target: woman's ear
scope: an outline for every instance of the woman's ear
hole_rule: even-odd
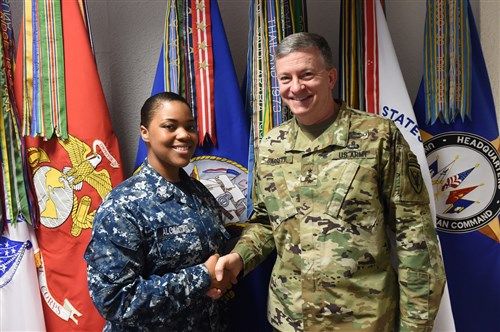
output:
[[[149,142],[149,132],[147,128],[141,124],[140,129],[141,136],[144,142]]]

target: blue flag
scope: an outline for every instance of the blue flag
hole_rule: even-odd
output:
[[[211,140],[205,139],[202,146],[198,146],[190,164],[184,169],[207,186],[224,209],[226,223],[238,223],[247,221],[247,189],[248,181],[249,119],[245,111],[243,101],[218,6],[216,1],[210,1],[212,50],[213,56],[214,90],[215,125],[217,137],[217,145]],[[165,50],[166,46],[162,45],[151,95],[168,90],[182,94],[182,91],[173,91],[165,82]],[[140,136],[134,169],[139,168],[147,155],[147,149]],[[189,74],[180,74],[194,82],[194,74],[189,73],[190,69],[187,65],[184,69]],[[188,101],[195,98],[185,95]],[[185,82],[186,86],[194,84],[193,82]],[[171,60],[168,55],[167,61]],[[191,105],[195,109],[196,105]]]
[[[424,142],[427,159],[431,171],[433,187],[436,203],[437,225],[446,271],[451,304],[455,325],[457,331],[499,331],[498,316],[500,305],[500,229],[498,216],[500,212],[500,162],[498,136],[499,136],[494,103],[487,71],[470,5],[466,1],[464,13],[470,32],[464,36],[463,41],[470,42],[470,49],[465,43],[461,44],[461,50],[471,54],[464,54],[463,59],[470,57],[470,72],[470,77],[466,75],[460,91],[468,100],[455,110],[450,106],[443,107],[449,113],[433,113],[430,105],[446,105],[450,100],[442,102],[437,92],[441,89],[427,88],[426,79],[431,78],[433,68],[442,68],[430,62],[426,65],[424,77],[414,106]],[[441,86],[443,92],[455,83],[445,87]],[[465,110],[470,104],[470,115]],[[465,90],[470,85],[470,94]],[[449,104],[460,105],[454,101]],[[428,11],[427,15],[434,15]]]

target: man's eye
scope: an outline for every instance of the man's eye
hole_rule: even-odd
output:
[[[175,126],[173,125],[164,125],[163,128],[170,130],[175,130]]]
[[[286,83],[290,82],[290,78],[288,77],[280,77],[279,80],[281,83]]]
[[[302,77],[302,79],[309,80],[313,78],[314,76],[315,75],[311,72],[306,72],[308,73],[304,73]]]

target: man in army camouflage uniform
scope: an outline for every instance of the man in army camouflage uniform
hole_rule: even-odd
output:
[[[350,109],[340,101],[334,100],[332,93],[337,77],[330,48],[323,37],[309,33],[299,33],[286,37],[277,48],[276,69],[282,98],[295,116],[289,121],[271,130],[261,141],[255,168],[254,199],[254,215],[231,253],[220,258],[216,266],[216,274],[220,279],[226,272],[236,276],[242,271],[245,276],[275,248],[277,255],[269,286],[268,321],[278,331],[431,331],[445,284],[445,276],[437,238],[429,208],[429,198],[423,183],[418,162],[399,130],[390,120],[371,114]],[[391,262],[391,251],[397,255],[396,269]]]

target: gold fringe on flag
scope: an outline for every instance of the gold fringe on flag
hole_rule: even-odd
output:
[[[471,120],[470,98],[471,58],[471,48],[467,1],[462,0],[456,1],[434,0],[428,0],[425,33],[424,56],[426,103],[426,122],[433,125],[438,118],[441,122],[449,124],[454,122],[459,115],[463,122],[467,116]]]
[[[2,0],[0,11],[0,23],[3,29],[1,36],[1,44],[0,61],[1,65],[0,72],[0,145],[1,157],[0,192],[2,221],[0,223],[0,230],[5,222],[9,221],[11,225],[15,225],[19,217],[31,223],[29,200],[27,185],[23,164],[23,158],[25,154],[23,152],[23,144],[18,121],[16,117],[13,86],[14,50],[14,41],[10,5],[7,0]]]
[[[24,14],[25,18],[23,27],[25,35],[24,44],[23,69],[23,80],[24,84],[23,91],[23,135],[40,136],[47,140],[51,139],[54,134],[64,140],[68,138],[68,131],[66,109],[66,99],[64,69],[63,36],[61,10],[62,1],[47,1],[25,0],[24,5]]]
[[[249,20],[250,28],[247,59],[247,68],[246,75],[247,79],[245,107],[252,118],[252,142],[254,150],[257,151],[259,140],[272,128],[289,119],[291,115],[287,108],[281,102],[278,83],[274,74],[274,51],[279,42],[286,36],[297,32],[306,31],[306,6],[305,1],[294,0],[288,1],[273,1],[253,0],[250,7]]]

